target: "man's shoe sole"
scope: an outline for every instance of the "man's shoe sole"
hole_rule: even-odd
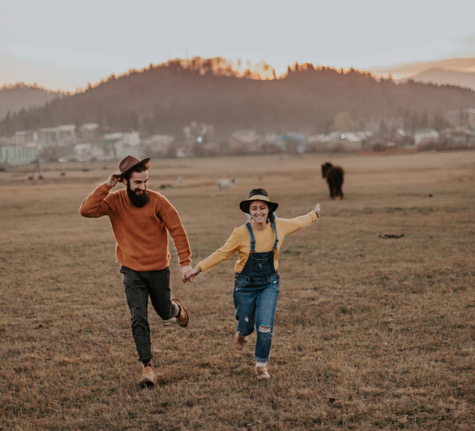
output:
[[[147,378],[140,380],[140,386],[143,388],[150,388],[154,386],[155,386],[155,382]]]
[[[180,314],[182,317],[184,312],[186,316],[186,318],[181,318],[183,317],[177,318],[176,316],[176,320],[179,325],[179,326],[183,327],[187,327],[187,326],[189,322],[189,315],[187,311],[184,307],[179,298],[176,298],[172,299],[172,302],[177,303],[181,309]],[[184,322],[180,322],[181,319]]]

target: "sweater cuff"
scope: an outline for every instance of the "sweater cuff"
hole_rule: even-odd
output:
[[[314,210],[313,210],[308,214],[310,214],[312,219],[312,223],[316,222],[318,219],[319,218]]]
[[[190,266],[192,261],[191,258],[188,258],[182,261],[180,261],[180,265],[183,266]]]
[[[205,267],[200,263],[195,266],[199,268],[200,268],[201,272],[203,273],[207,271]]]

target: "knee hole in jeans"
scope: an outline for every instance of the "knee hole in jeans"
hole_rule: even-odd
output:
[[[269,333],[271,332],[271,328],[269,327],[263,326],[259,326],[258,331],[264,333]]]

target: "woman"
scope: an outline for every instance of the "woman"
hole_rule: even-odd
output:
[[[234,340],[235,345],[238,350],[242,350],[247,341],[246,337],[254,331],[254,325],[257,329],[257,340],[255,350],[255,358],[256,362],[255,373],[258,380],[265,380],[271,378],[267,368],[272,339],[274,318],[279,290],[279,274],[277,270],[279,250],[285,236],[296,231],[300,230],[317,221],[320,211],[319,203],[314,210],[305,215],[292,219],[276,219],[275,214],[278,204],[269,200],[267,192],[260,188],[251,191],[248,199],[240,202],[240,209],[250,216],[250,222],[235,229],[226,244],[185,274],[185,280],[192,282],[199,273],[208,271],[231,257],[237,250],[239,258],[235,265],[235,282],[233,296],[236,310],[237,330]]]

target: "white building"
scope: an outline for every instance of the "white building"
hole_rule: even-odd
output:
[[[233,132],[231,136],[229,150],[232,152],[240,152],[251,153],[256,152],[260,150],[263,139],[260,135],[251,129],[246,130],[240,130]]]
[[[139,157],[144,156],[143,148],[140,144],[140,136],[139,132],[134,131],[125,133],[121,132],[106,134],[103,135],[104,140],[102,145],[104,150],[104,160],[120,160],[130,154]]]
[[[11,142],[13,144],[19,145],[23,145],[27,143],[32,142],[38,141],[38,136],[37,132],[36,132],[29,130],[27,131],[18,131],[14,133],[16,134],[12,137]]]
[[[98,134],[100,129],[99,128],[99,124],[95,123],[85,123],[87,124],[82,124],[79,130],[79,133],[81,140],[86,141],[90,141],[97,137]]]
[[[103,136],[104,140],[108,141],[111,140],[116,140],[119,144],[132,147],[140,145],[140,133],[136,131],[130,132],[120,132],[105,134]]]
[[[446,118],[449,123],[453,126],[458,127],[470,127],[475,128],[475,108],[469,108],[467,109],[461,109],[451,110],[446,113]]]
[[[90,143],[80,143],[75,145],[73,149],[74,155],[76,160],[81,162],[85,161],[89,161],[91,158],[91,149],[92,147]]]
[[[439,134],[436,130],[428,128],[426,129],[421,129],[417,130],[414,134],[414,144],[417,146],[433,143],[437,142],[439,138]]]
[[[38,131],[38,139],[41,144],[45,147],[52,146],[62,146],[74,143],[77,138],[75,130],[77,126],[73,125],[60,125],[60,126],[49,128],[40,128]]]
[[[363,139],[355,133],[349,132],[351,133],[345,133],[340,136],[341,140],[339,144],[340,144],[342,149],[346,151],[358,151],[362,149],[363,145]]]
[[[16,165],[29,164],[33,162],[38,159],[38,146],[14,145],[4,145],[0,147],[0,164],[9,165]]]
[[[170,135],[153,135],[143,141],[143,144],[149,146],[152,153],[156,153],[164,155],[167,153],[170,147],[173,143],[175,138]]]
[[[185,136],[186,143],[189,145],[202,144],[200,143],[212,142],[214,139],[214,128],[212,125],[201,123],[193,122],[189,125],[182,128]]]

